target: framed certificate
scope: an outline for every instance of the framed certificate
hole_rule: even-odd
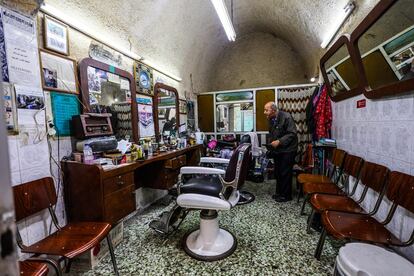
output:
[[[59,53],[65,55],[69,55],[69,45],[68,30],[68,26],[46,15],[44,17],[44,36],[45,48]]]

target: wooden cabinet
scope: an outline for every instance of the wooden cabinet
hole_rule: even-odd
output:
[[[67,161],[62,161],[62,169],[64,173],[64,187],[65,205],[69,222],[76,221],[104,221],[115,224],[135,210],[136,206],[135,190],[141,187],[145,187],[157,189],[169,189],[177,182],[180,168],[186,165],[193,166],[199,163],[200,157],[201,145],[197,145],[180,150],[164,153],[150,158],[144,161],[128,164],[123,164],[107,170],[103,170],[99,165],[89,165],[77,162]]]
[[[65,189],[64,191],[66,208],[68,216],[68,221],[103,221],[115,224],[120,220],[135,210],[136,203],[135,198],[135,191],[134,176],[133,172],[123,173],[113,176],[106,175],[104,170],[100,167],[95,165],[90,165],[74,162],[62,162],[65,177],[64,180]]]

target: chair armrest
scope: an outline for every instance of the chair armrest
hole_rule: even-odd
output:
[[[217,197],[199,194],[193,193],[185,193],[187,194],[182,194],[177,197],[177,204],[182,207],[192,209],[222,210],[229,210],[232,206],[228,201],[221,199]]]
[[[229,159],[222,158],[210,157],[201,157],[200,159],[200,163],[207,163],[224,164],[229,164]]]
[[[185,167],[181,167],[180,172],[180,174],[184,175],[185,174],[207,174],[220,175],[224,175],[225,173],[225,171],[221,169],[211,168],[207,167],[191,166],[187,166]]]

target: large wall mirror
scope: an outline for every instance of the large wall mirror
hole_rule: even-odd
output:
[[[360,84],[355,65],[355,56],[350,49],[349,36],[345,35],[338,39],[321,59],[321,70],[330,95],[333,101],[338,101],[346,99],[362,93],[362,89],[359,90]]]
[[[161,135],[169,136],[173,133],[177,137],[180,124],[179,119],[179,99],[177,90],[174,88],[161,83],[156,83],[154,87],[154,107],[157,112],[154,112],[155,116],[155,125],[156,137],[159,142]]]
[[[377,5],[355,30],[351,36],[351,42],[355,48],[356,54],[360,56],[358,67],[361,72],[362,82],[366,88],[364,93],[367,98],[376,98],[405,92],[414,90],[414,1],[410,0],[382,0]]]
[[[136,103],[136,94],[133,76],[127,72],[104,63],[89,58],[85,58],[79,63],[79,67],[81,87],[81,94],[84,113],[112,113],[111,120],[115,136],[119,139],[133,139],[136,143],[138,140],[138,132],[137,105],[132,103]]]
[[[254,123],[253,100],[253,91],[239,91],[241,92],[220,93],[216,94],[216,132],[249,132],[254,130]]]

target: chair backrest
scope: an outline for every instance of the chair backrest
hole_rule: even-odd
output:
[[[344,159],[346,155],[346,152],[344,150],[338,149],[334,149],[333,151],[332,158],[331,162],[332,162],[334,166],[339,167],[341,167],[343,165]]]
[[[398,205],[403,207],[408,210],[414,213],[414,176],[395,171],[390,173],[388,187],[386,194],[388,199]]]
[[[57,200],[57,197],[53,179],[50,177],[46,177],[44,178],[32,181],[13,187],[16,221],[19,221],[23,219],[39,212],[56,204]]]
[[[332,157],[329,159],[331,163],[330,170],[329,168],[326,172],[328,177],[332,179],[334,178],[339,181],[339,177],[342,173],[343,168],[347,154],[344,150],[339,149],[335,148],[333,151]]]
[[[306,145],[300,165],[304,166],[305,167],[312,167],[314,164],[313,156],[312,151],[313,151],[313,147],[311,143],[310,143]]]
[[[365,161],[360,175],[360,181],[367,187],[372,189],[378,193],[381,193],[387,180],[387,176],[390,170],[386,167],[378,164]]]
[[[225,173],[224,180],[228,182],[234,181],[237,177],[237,188],[240,189],[244,182],[247,176],[248,168],[251,158],[251,144],[240,144],[234,151],[233,155],[232,155]]]
[[[349,176],[354,176],[352,177],[358,178],[362,168],[364,161],[362,158],[354,155],[347,154],[345,158],[343,169],[344,173]]]

